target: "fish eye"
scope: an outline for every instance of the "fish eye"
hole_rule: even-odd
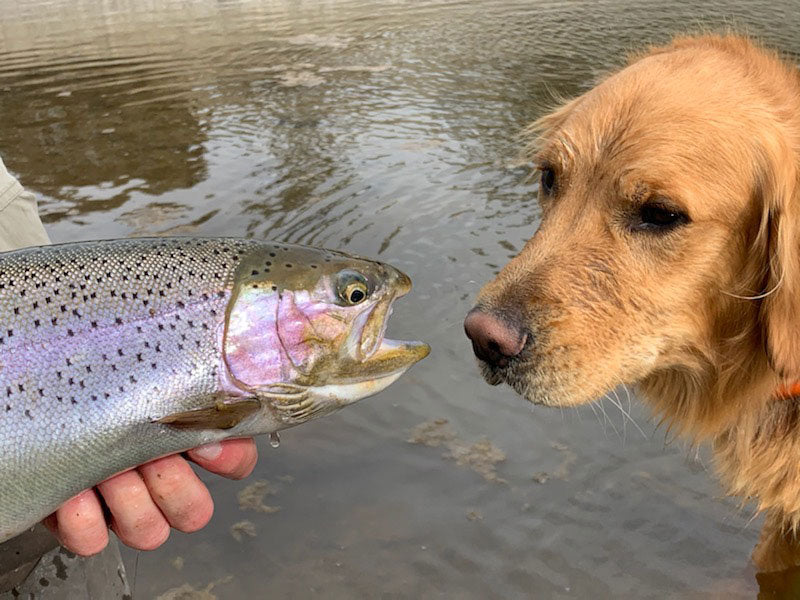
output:
[[[337,292],[340,299],[347,305],[355,305],[364,301],[369,295],[369,288],[367,279],[360,273],[350,270],[344,270],[339,273],[337,280]]]

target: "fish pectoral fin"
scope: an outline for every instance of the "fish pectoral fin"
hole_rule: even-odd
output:
[[[154,421],[155,422],[181,429],[231,429],[248,417],[261,410],[262,405],[259,400],[250,398],[229,402],[219,400],[212,406],[167,415]]]
[[[273,408],[278,411],[283,415],[295,421],[305,421],[324,410],[326,407],[316,399],[307,396],[303,397],[289,399],[285,397],[277,398],[271,398]]]
[[[286,383],[273,383],[258,391],[260,395],[271,398],[296,398],[305,397],[308,393],[308,388],[303,386]]]

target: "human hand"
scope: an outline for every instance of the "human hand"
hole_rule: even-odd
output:
[[[167,540],[171,527],[186,533],[197,531],[207,524],[213,512],[213,501],[209,492],[182,455],[170,455],[117,475],[74,497],[45,519],[44,523],[64,547],[79,555],[89,556],[102,551],[108,543],[108,528],[112,529],[122,542],[135,549],[150,550],[157,548]],[[191,461],[212,472],[233,479],[242,479],[252,472],[257,460],[257,450],[252,438],[228,440],[195,449],[185,453]],[[109,511],[107,518],[100,500],[100,495]]]

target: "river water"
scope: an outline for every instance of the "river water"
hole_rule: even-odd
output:
[[[720,493],[705,456],[668,439],[623,390],[593,410],[533,409],[506,388],[490,388],[479,378],[460,324],[479,286],[520,249],[537,225],[536,186],[516,157],[519,131],[559,96],[584,91],[598,74],[621,63],[623,53],[682,31],[729,26],[749,32],[797,57],[800,50],[798,6],[793,1],[661,2],[611,0],[501,1],[111,0],[0,0],[0,152],[10,169],[38,195],[45,224],[54,241],[157,234],[242,235],[336,247],[389,261],[412,275],[416,289],[396,306],[390,335],[426,339],[434,348],[431,356],[383,394],[322,420],[283,433],[278,449],[261,439],[261,460],[252,478],[242,483],[206,476],[217,505],[211,526],[192,536],[176,534],[156,553],[124,553],[136,598],[307,598],[752,598],[758,591],[748,558],[761,521]]]

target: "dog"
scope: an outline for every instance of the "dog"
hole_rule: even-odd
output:
[[[535,405],[566,406],[587,403],[622,384],[635,384],[654,412],[694,442],[711,441],[719,476],[732,494],[754,499],[767,518],[752,558],[761,571],[775,571],[800,564],[800,360],[800,74],[795,66],[751,40],[731,34],[676,37],[671,43],[644,51],[582,95],[565,103],[530,126],[526,155],[539,171],[540,227],[520,252],[480,292],[464,323],[485,379],[492,384],[506,383]]]

